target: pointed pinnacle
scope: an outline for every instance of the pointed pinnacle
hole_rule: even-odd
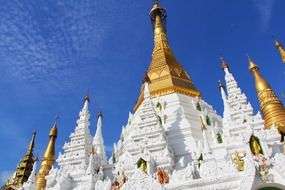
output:
[[[59,113],[56,113],[55,119],[55,123],[57,123],[57,121],[58,121],[60,117],[59,118]]]
[[[219,87],[220,89],[225,87],[224,86],[221,81],[222,80],[218,80]]]
[[[227,63],[225,62],[224,57],[222,54],[220,57],[221,63],[221,67],[224,71],[225,68],[229,69],[229,67]]]
[[[103,115],[101,111],[99,112],[98,112],[97,116],[99,117],[97,118],[102,117],[103,117]]]
[[[154,4],[156,5],[160,5],[159,4],[158,0],[154,0]]]
[[[254,63],[252,59],[249,55],[248,53],[246,54],[249,62],[249,69],[251,72],[254,68],[258,68],[258,66]]]

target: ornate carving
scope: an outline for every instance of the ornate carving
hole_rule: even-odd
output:
[[[246,153],[242,152],[237,152],[237,150],[233,156],[232,154],[232,159],[235,164],[238,171],[243,171],[244,169],[244,162],[243,158],[245,157]]]
[[[274,181],[274,177],[273,174],[270,173],[269,170],[270,169],[272,165],[270,161],[263,156],[265,155],[258,153],[260,154],[255,155],[254,158],[257,170],[259,172],[262,182],[267,183],[272,182]]]
[[[132,177],[122,186],[121,190],[131,190],[129,189],[136,190],[165,190],[165,188],[150,176],[144,173],[140,170],[137,169]]]

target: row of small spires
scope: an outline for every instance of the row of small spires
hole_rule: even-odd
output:
[[[57,137],[58,132],[57,127],[57,123],[59,119],[60,118],[58,112],[55,117],[54,122],[50,131],[49,134],[50,139],[45,151],[44,155],[42,159],[42,163],[39,171],[37,177],[37,188],[38,190],[38,186],[44,187],[46,182],[45,179],[46,174],[51,168],[55,159],[54,160],[55,145],[55,141]],[[21,160],[21,164],[23,162],[27,162],[27,168],[31,173],[32,169],[33,168],[31,168],[33,164],[28,164],[28,162],[38,162],[39,158],[38,155],[33,158],[33,153],[35,142],[35,138],[37,133],[36,129],[35,129],[32,135],[32,137],[26,154],[25,155],[24,159]],[[20,168],[17,167],[17,170],[14,175],[12,179],[7,181],[5,185],[21,185],[27,180],[29,176],[17,176],[17,173]],[[85,96],[84,99],[84,103],[86,102],[90,103],[90,99],[89,96]],[[102,118],[103,115],[102,112],[98,112],[97,116]],[[95,153],[93,148],[91,153]]]
[[[280,52],[282,61],[285,63],[285,51],[282,44],[277,40],[273,37],[275,44],[276,47],[279,51]],[[249,70],[251,70],[255,68],[259,69],[257,68],[259,67],[255,64],[254,63],[253,59],[250,57],[248,53],[246,55],[248,59],[249,63]],[[221,68],[224,69],[226,68],[229,69],[229,65],[226,62],[223,55],[220,57],[221,63]],[[219,84],[220,89],[222,86],[224,89],[224,86],[221,81],[220,79],[218,82]],[[283,96],[285,97],[284,94]]]
[[[259,67],[257,66],[249,55],[247,55],[249,63],[249,69],[250,71],[253,75],[255,79],[255,86],[257,93],[259,101],[261,113],[262,113],[264,121],[265,121],[265,128],[267,129],[271,128],[271,127],[274,123],[276,127],[281,136],[280,142],[284,142],[285,134],[285,109],[282,103],[275,93],[271,88],[269,84],[261,75],[259,71]],[[275,39],[275,43],[276,47],[279,51],[283,62],[285,63],[285,51],[281,43],[276,40]],[[223,57],[221,57],[222,67],[222,69],[229,69],[229,67],[226,63]],[[219,82],[219,86],[220,88],[224,88],[220,80]]]
[[[254,64],[253,59],[247,54],[246,53],[249,63],[249,70],[252,70],[254,68],[258,68],[258,66]],[[224,56],[222,56],[220,57],[221,63],[221,67],[224,71],[225,68],[229,69],[229,66],[226,62],[224,58]],[[224,88],[224,86],[221,81],[222,80],[218,80],[219,88]]]

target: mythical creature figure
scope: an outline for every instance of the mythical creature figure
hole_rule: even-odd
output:
[[[168,173],[164,170],[160,168],[158,168],[157,171],[157,181],[161,184],[165,184],[169,183],[169,178]]]

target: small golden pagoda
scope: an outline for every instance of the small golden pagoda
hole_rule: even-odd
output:
[[[262,76],[259,71],[259,67],[258,66],[254,64],[253,60],[249,57],[248,56],[249,62],[249,69],[251,72],[255,79],[255,85],[259,101],[260,107],[262,114],[263,118],[265,121],[265,128],[268,129],[272,127],[274,123],[276,127],[281,135],[281,142],[285,141],[284,140],[285,130],[285,109],[282,103],[278,98],[267,82]]]
[[[36,190],[41,190],[45,188],[46,186],[46,180],[45,178],[49,173],[55,161],[55,141],[57,137],[57,120],[59,117],[57,116],[54,123],[53,127],[51,128],[49,136],[50,138],[49,142],[44,154],[39,172],[38,171],[36,182]]]
[[[166,21],[167,14],[166,9],[160,7],[158,1],[156,0],[152,9],[149,14],[153,26],[154,36],[154,47],[152,55],[152,60],[149,68],[146,75],[149,79],[150,87],[149,85],[151,97],[161,96],[173,93],[179,93],[191,96],[200,96],[200,92],[196,89],[190,77],[180,64],[176,59],[174,54],[170,47],[167,37],[165,25]],[[136,104],[134,109],[136,110],[139,106],[143,100],[143,87],[142,87],[139,98]]]
[[[8,180],[5,185],[1,188],[1,190],[16,189],[17,189],[25,183],[28,179],[33,169],[34,159],[33,152],[35,140],[36,132],[33,132],[33,134],[30,142],[29,147],[25,155],[20,162],[21,163],[17,166],[17,170],[14,173],[12,179]]]
[[[275,39],[274,38],[276,48],[277,48],[281,56],[283,62],[285,63],[285,51],[282,44],[278,41]]]

